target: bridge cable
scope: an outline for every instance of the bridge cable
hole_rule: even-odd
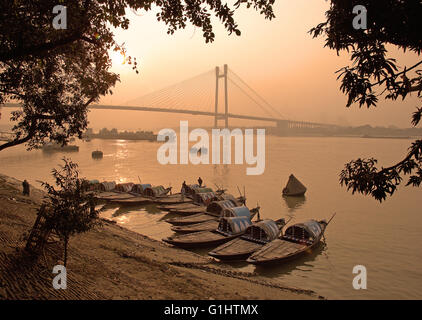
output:
[[[249,89],[263,102],[272,110],[280,116],[285,119],[286,118],[281,112],[276,109],[269,103],[260,95],[252,88],[238,75],[231,69],[229,67],[230,73],[231,73],[236,77],[238,78],[240,82],[241,82]]]

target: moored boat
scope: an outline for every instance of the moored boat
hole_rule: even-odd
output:
[[[243,234],[248,226],[252,224],[251,220],[246,217],[222,217],[219,222],[218,228],[212,231],[204,231],[185,234],[173,236],[163,239],[164,242],[183,248],[195,248],[216,246],[233,239]]]
[[[296,258],[310,251],[319,244],[327,226],[334,216],[327,222],[324,220],[319,221],[311,220],[289,226],[282,237],[271,242],[262,247],[262,248],[251,255],[247,260],[247,262],[257,265],[266,265],[279,263]]]
[[[92,152],[92,158],[96,159],[100,159],[103,158],[103,152],[99,150],[96,150]]]
[[[143,194],[145,197],[149,197],[155,199],[163,199],[167,198],[168,193],[171,191],[172,187],[164,188],[164,186],[160,185],[159,186],[147,187],[145,189],[143,193]]]
[[[159,204],[161,208],[161,206],[165,205],[184,204],[193,203],[193,201],[192,199],[185,196],[186,197],[183,197],[180,195],[176,196],[171,196],[158,198],[153,201],[155,204]]]
[[[152,203],[152,200],[149,198],[139,196],[135,196],[130,198],[124,199],[114,199],[109,201],[112,203],[113,203],[121,205],[128,205],[126,206],[133,205],[143,205]]]
[[[175,226],[171,227],[172,231],[180,233],[188,233],[204,231],[209,230],[209,231],[214,230],[218,227],[219,222],[219,218],[210,216],[211,220],[207,220],[202,222],[190,224],[180,225]],[[258,212],[260,207],[249,210],[247,207],[236,207],[234,208],[229,208],[224,210],[221,215],[223,217],[237,217],[241,216],[246,217],[252,220]]]
[[[232,208],[238,206],[240,206],[239,202],[232,200],[222,200],[218,201],[215,201],[208,205],[202,213],[198,213],[191,215],[169,219],[165,221],[169,223],[175,225],[185,225],[189,224],[205,222],[206,221],[213,220],[217,221],[222,215],[223,210],[228,208]]]
[[[245,233],[241,236],[216,248],[208,253],[211,256],[223,260],[245,260],[253,253],[260,249],[266,244],[276,239],[280,234],[281,230],[286,224],[284,219],[280,219],[276,221],[266,219],[268,220],[262,220],[254,223],[246,229]]]
[[[124,192],[101,192],[103,193],[96,194],[95,197],[96,198],[99,200],[110,201],[117,200],[121,200],[126,199],[135,198],[135,196],[131,194]]]
[[[192,202],[187,202],[189,203],[170,204],[167,204],[157,205],[157,208],[164,211],[176,210],[189,209],[198,207],[198,205]]]

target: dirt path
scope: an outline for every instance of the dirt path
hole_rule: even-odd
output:
[[[315,299],[319,297],[312,291],[290,288],[277,281],[263,278],[251,273],[241,273],[228,266],[222,268],[216,265],[213,260],[188,251],[171,247],[142,235],[128,230],[110,222],[104,222],[103,227],[70,239],[67,290],[56,290],[52,288],[53,266],[60,263],[60,244],[52,244],[47,251],[47,259],[42,258],[35,264],[29,261],[23,250],[24,242],[22,235],[29,232],[35,220],[36,210],[43,198],[42,191],[31,188],[31,197],[21,196],[21,182],[0,174],[0,299]]]

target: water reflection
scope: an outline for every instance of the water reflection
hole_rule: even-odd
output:
[[[141,206],[134,204],[135,205],[120,206],[114,207],[115,212],[114,210],[112,217],[117,217],[125,214],[136,213],[140,213],[159,214],[163,212],[160,210],[154,205],[153,204]],[[113,209],[111,208],[107,208],[111,210]]]
[[[289,209],[289,212],[292,212],[302,207],[306,202],[306,196],[302,195],[304,196],[282,196],[282,197],[285,202],[285,203]]]

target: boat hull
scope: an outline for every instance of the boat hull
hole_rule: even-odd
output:
[[[168,212],[175,214],[186,215],[191,215],[205,212],[207,208],[204,206],[194,206],[196,207],[177,209],[172,209]]]
[[[148,198],[142,197],[133,197],[135,198],[123,199],[116,200],[112,200],[109,202],[121,205],[129,206],[134,205],[143,205],[152,203],[152,200]]]
[[[241,235],[240,234],[236,235],[224,235],[219,233],[215,231],[201,231],[203,232],[198,232],[186,234],[178,236],[170,237],[162,240],[165,242],[181,248],[197,248],[210,247],[217,246],[223,243],[231,240]]]
[[[184,217],[180,217],[168,219],[165,221],[175,226],[181,226],[194,224],[201,223],[212,220],[218,221],[219,217],[205,213],[197,213],[199,214],[195,214],[188,216]]]
[[[320,243],[319,241],[310,246],[304,246],[300,249],[291,254],[283,256],[276,257],[269,259],[260,259],[256,260],[251,257],[248,258],[246,262],[256,265],[264,266],[269,265],[279,264],[296,259],[302,256],[307,253],[318,245]],[[286,241],[281,239],[280,239],[282,241]]]
[[[211,251],[207,254],[213,257],[223,261],[231,261],[235,260],[237,261],[242,260],[246,260],[250,255],[259,250],[264,246],[264,244],[249,240],[241,238],[238,238],[226,243]]]
[[[162,205],[182,204],[193,203],[193,200],[189,198],[186,197],[182,200],[181,198],[175,197],[168,197],[170,198],[156,199],[153,202],[157,204]]]
[[[217,229],[218,227],[219,222],[216,220],[211,220],[205,222],[193,224],[188,225],[176,226],[171,227],[171,230],[175,232],[182,233],[189,233],[205,231],[211,231]]]

